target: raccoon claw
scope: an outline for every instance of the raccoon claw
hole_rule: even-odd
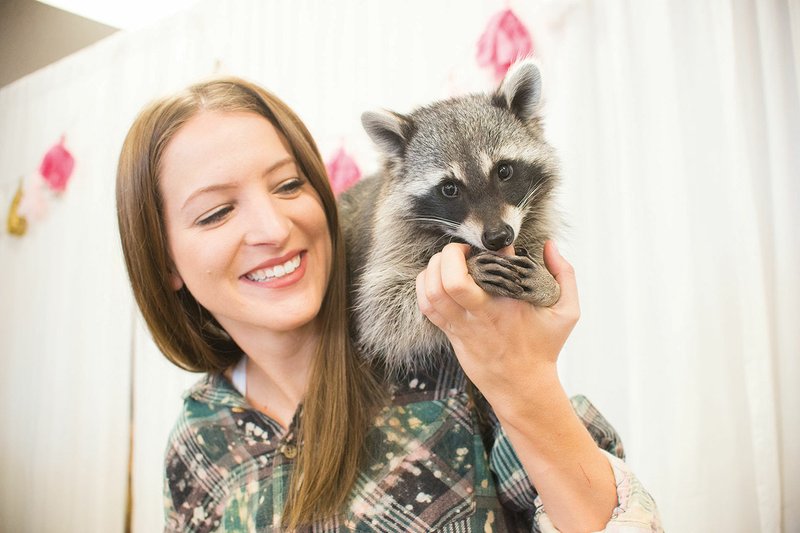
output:
[[[491,276],[501,278],[506,281],[510,283],[519,283],[519,278],[512,273],[507,270],[502,269],[498,268],[487,268],[484,272],[487,276]]]
[[[481,254],[473,256],[470,260],[474,260],[476,264],[486,268],[494,267],[510,269],[519,275],[525,275],[530,268],[535,268],[535,265],[529,257],[523,256],[506,256],[483,251]]]
[[[505,282],[498,282],[494,280],[485,279],[478,282],[478,285],[487,292],[500,296],[508,297],[516,299],[523,299],[520,294],[521,290],[521,286],[516,284]]]
[[[524,300],[539,306],[549,306],[555,303],[560,295],[560,288],[555,280],[547,270],[537,265],[523,247],[517,247],[517,253],[523,252],[516,256],[507,256],[486,252],[482,252],[469,258],[467,262],[469,271],[476,283],[483,289],[492,294]]]
[[[523,281],[524,273],[522,266],[511,261],[512,257],[482,252],[468,259],[468,270],[477,284],[486,291],[492,294],[520,299],[524,298],[524,285]]]
[[[518,278],[522,278],[530,276],[532,271],[538,268],[529,255],[519,256],[507,256],[495,254],[487,252],[483,252],[482,254],[475,256],[475,262],[485,268],[500,268],[510,270]]]

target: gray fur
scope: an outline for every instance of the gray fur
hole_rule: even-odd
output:
[[[558,285],[542,264],[543,242],[552,237],[556,225],[552,202],[559,171],[553,149],[545,141],[538,112],[541,92],[540,72],[533,62],[525,59],[512,67],[496,92],[458,97],[419,108],[408,115],[386,112],[367,112],[362,117],[363,126],[383,154],[383,170],[377,175],[363,179],[340,197],[340,211],[347,247],[355,338],[364,357],[382,361],[390,371],[403,371],[428,364],[434,356],[451,350],[446,336],[426,319],[418,309],[415,288],[416,275],[425,268],[430,258],[452,240],[471,244],[475,252],[468,260],[469,272],[478,284],[490,293],[527,300],[537,305],[552,305],[559,297]],[[513,242],[519,257],[502,256],[487,249],[485,237],[490,228],[505,228],[506,223],[513,231]],[[444,183],[455,183],[459,194],[457,201],[445,195]],[[500,180],[500,168],[505,161],[514,169],[510,179]],[[444,221],[432,220],[432,214],[446,212],[453,216]]]

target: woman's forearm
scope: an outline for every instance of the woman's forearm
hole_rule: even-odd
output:
[[[495,401],[495,412],[531,481],[538,491],[546,511],[554,525],[563,532],[604,530],[618,501],[613,472],[607,460],[573,410],[570,402],[560,383],[554,364],[537,372],[531,381],[530,394]]]

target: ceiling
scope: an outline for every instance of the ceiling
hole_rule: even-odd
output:
[[[0,88],[51,63],[83,48],[117,31],[117,28],[88,19],[34,0],[0,0],[0,69]]]

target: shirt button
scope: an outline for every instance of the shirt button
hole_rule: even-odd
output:
[[[296,457],[297,453],[297,446],[290,444],[282,445],[280,450],[284,457],[288,459],[292,459]]]

